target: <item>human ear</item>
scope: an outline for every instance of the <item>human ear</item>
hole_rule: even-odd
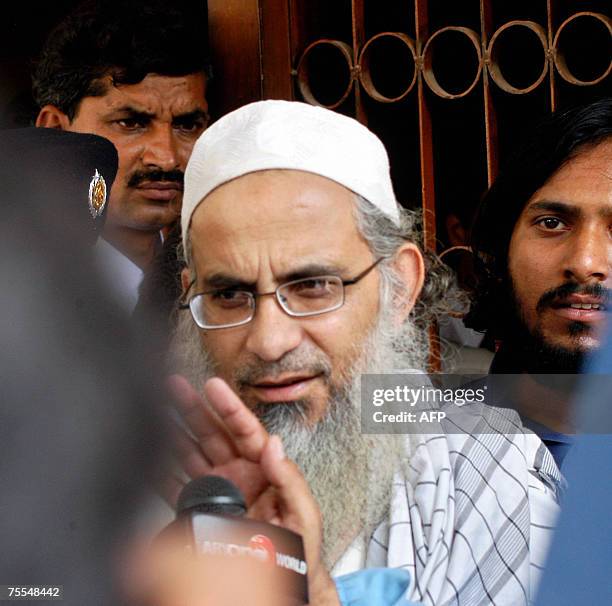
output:
[[[394,269],[397,275],[404,286],[401,293],[396,293],[394,301],[396,322],[399,326],[404,322],[412,310],[421,291],[424,283],[425,272],[423,255],[417,246],[412,243],[406,243],[401,246],[395,254],[393,262]]]
[[[70,120],[67,115],[54,105],[46,105],[41,108],[35,122],[36,127],[51,128],[62,130],[69,130]]]
[[[182,291],[182,296],[185,296],[191,285],[192,281],[192,271],[187,267],[181,271],[181,282],[183,293]]]

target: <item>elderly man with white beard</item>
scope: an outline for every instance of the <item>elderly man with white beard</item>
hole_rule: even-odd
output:
[[[233,480],[243,491],[252,517],[281,525],[303,534],[309,570],[310,604],[405,604],[407,599],[429,604],[526,604],[531,601],[557,511],[558,471],[537,436],[509,426],[519,420],[502,416],[508,433],[409,435],[363,435],[360,418],[360,379],[363,374],[425,368],[428,354],[427,326],[441,308],[447,290],[442,272],[420,252],[414,215],[400,208],[392,191],[387,154],[380,140],[357,121],[327,110],[296,102],[266,101],[247,105],[217,121],[198,141],[186,171],[182,221],[184,251],[188,268],[182,274],[185,301],[172,347],[181,376],[173,377],[173,386],[189,432],[177,430],[177,451],[184,469],[191,478],[213,473]]]

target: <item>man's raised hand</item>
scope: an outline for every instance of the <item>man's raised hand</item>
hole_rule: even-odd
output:
[[[178,410],[189,431],[177,425],[174,429],[173,443],[178,461],[184,472],[192,479],[206,475],[219,475],[231,481],[242,491],[248,506],[265,490],[269,483],[264,476],[260,464],[262,453],[269,436],[260,422],[223,380],[216,378],[208,380],[204,388],[205,400],[181,375],[173,375],[169,380],[171,390],[175,397]],[[168,501],[174,505],[183,486],[183,482],[173,477],[164,493]]]

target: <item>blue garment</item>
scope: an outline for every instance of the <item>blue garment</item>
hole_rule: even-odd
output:
[[[612,583],[610,579],[612,568],[612,517],[610,511],[612,500],[612,334],[610,326],[606,346],[599,351],[588,367],[582,383],[581,394],[576,403],[578,428],[585,433],[576,437],[575,444],[567,458],[564,469],[569,487],[566,494],[557,532],[552,546],[536,604],[540,606],[612,605]]]
[[[514,362],[508,362],[509,356],[497,353],[490,371],[496,373],[480,379],[472,380],[466,385],[473,389],[482,388],[489,389],[486,402],[490,406],[513,409],[519,413],[523,425],[537,435],[552,455],[558,468],[561,469],[566,455],[570,450],[574,442],[574,435],[559,433],[521,414],[514,399],[509,394],[509,383],[504,381],[505,376],[514,374],[518,375],[522,374],[518,366],[513,366]]]
[[[556,536],[551,547],[550,554],[536,603],[540,606],[612,605],[612,583],[610,579],[612,568],[612,525],[610,511],[612,500],[612,435],[579,435],[567,458],[565,471],[569,486],[566,494]]]
[[[574,442],[574,436],[557,432],[549,428],[526,417],[521,417],[524,426],[533,431],[542,441],[546,446],[552,455],[559,469],[561,469],[565,458],[571,447]]]
[[[340,601],[342,606],[419,606],[413,602],[407,601],[404,597],[409,586],[411,578],[409,572],[401,569],[385,568],[371,568],[361,570],[353,573],[337,577],[335,581]]]

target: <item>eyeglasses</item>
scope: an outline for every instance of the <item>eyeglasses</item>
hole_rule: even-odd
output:
[[[254,317],[257,297],[274,295],[281,309],[289,315],[295,317],[307,317],[326,313],[336,310],[343,305],[345,297],[344,291],[345,287],[355,284],[361,280],[387,257],[381,257],[353,279],[345,280],[333,275],[314,276],[291,281],[280,285],[273,291],[262,293],[254,293],[250,291],[231,288],[211,290],[193,295],[188,303],[179,305],[179,309],[189,309],[197,325],[203,329],[210,330],[240,326],[250,322]]]

